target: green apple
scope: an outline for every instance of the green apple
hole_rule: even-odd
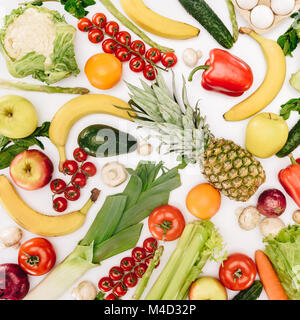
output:
[[[207,276],[198,279],[192,284],[189,290],[189,300],[228,300],[228,297],[227,292],[225,288],[219,280],[215,278]]]
[[[22,138],[26,137],[33,133],[37,127],[38,123],[38,118],[37,113],[34,107],[31,102],[24,98],[20,96],[14,95],[8,95],[0,97],[0,134],[12,139]]]
[[[278,152],[285,144],[288,138],[288,132],[289,134],[288,126],[284,119],[278,115],[273,113],[260,113],[254,117],[250,120],[247,126],[246,135],[246,149],[252,154],[257,157],[262,158],[266,158],[270,157]]]

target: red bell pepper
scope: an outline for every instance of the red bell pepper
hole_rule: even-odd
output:
[[[300,165],[298,162],[298,158],[296,162],[292,156],[291,158],[292,164],[286,168],[281,170],[278,175],[279,180],[281,184],[287,193],[291,196],[298,206],[299,208],[300,206]]]
[[[252,86],[253,80],[253,74],[251,69],[246,62],[224,50],[218,49],[214,49],[210,51],[209,61],[208,59],[204,66],[199,66],[192,70],[188,80],[191,81],[195,72],[199,70],[206,70],[202,76],[202,87],[207,90],[213,90],[227,95],[236,97],[240,96]]]

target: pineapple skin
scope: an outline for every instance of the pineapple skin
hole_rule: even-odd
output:
[[[223,194],[232,200],[245,202],[248,201],[257,190],[265,181],[266,177],[265,172],[260,162],[257,160],[248,152],[240,146],[229,140],[211,138],[206,147],[204,158],[203,174],[211,184]]]

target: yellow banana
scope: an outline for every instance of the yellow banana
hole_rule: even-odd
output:
[[[246,119],[252,116],[262,110],[272,102],[282,88],[286,74],[286,60],[283,52],[280,46],[275,41],[268,39],[266,39],[257,34],[252,30],[248,28],[241,28],[239,32],[247,34],[259,43],[264,53],[267,64],[267,72],[264,80],[261,86],[249,97],[240,103],[234,106],[227,112],[224,115],[225,120],[230,121],[237,121]]]
[[[145,30],[156,35],[160,36],[165,38],[172,39],[182,40],[192,38],[198,36],[200,31],[199,29],[188,24],[173,20],[160,15],[150,9],[146,6],[142,0],[120,0],[121,4],[125,12],[131,20],[132,20],[139,26]]]
[[[95,201],[97,200],[99,193],[98,189],[94,189],[91,196],[84,206],[78,211],[56,216],[50,216],[38,212],[29,207],[21,198],[7,177],[3,175],[0,175],[0,203],[13,220],[21,227],[35,234],[47,237],[61,236],[72,233],[78,229],[84,224],[87,212]]]
[[[114,106],[125,108],[130,108],[130,106],[124,101],[109,95],[93,94],[82,95],[71,100],[61,107],[52,119],[49,131],[49,135],[52,142],[58,149],[60,160],[59,168],[62,172],[62,165],[66,160],[65,147],[70,130],[75,123],[84,116],[95,113],[100,113],[112,115],[128,120],[132,120],[128,113],[128,111],[119,109]]]

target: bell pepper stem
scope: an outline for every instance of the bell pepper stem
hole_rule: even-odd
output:
[[[289,157],[293,165],[298,165],[297,161],[295,159],[292,154],[289,154]]]
[[[193,69],[190,74],[188,80],[188,81],[192,81],[193,80],[193,76],[197,71],[202,70],[207,70],[211,67],[208,65],[203,65],[199,66]]]

